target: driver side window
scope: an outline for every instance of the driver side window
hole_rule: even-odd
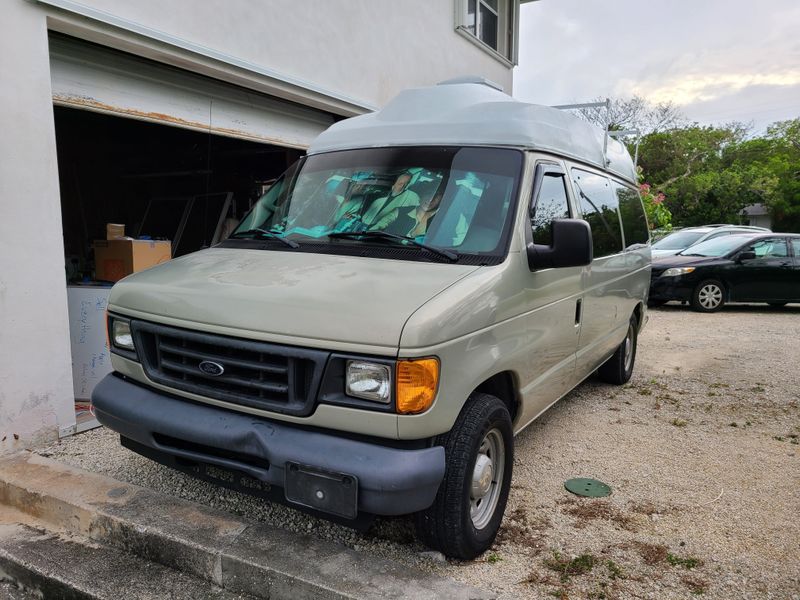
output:
[[[746,251],[754,252],[757,259],[758,258],[783,258],[789,256],[787,244],[785,240],[779,239],[765,239],[754,243],[747,247]]]
[[[531,215],[531,225],[533,241],[535,244],[551,246],[552,242],[551,222],[556,219],[570,218],[570,212],[566,193],[564,175],[559,173],[546,173],[542,179]]]

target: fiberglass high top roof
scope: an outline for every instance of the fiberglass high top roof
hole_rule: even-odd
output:
[[[632,183],[638,182],[630,154],[622,143],[609,136],[605,162],[603,155],[604,130],[568,112],[545,106],[520,102],[501,91],[483,83],[465,83],[457,82],[403,91],[379,111],[338,122],[317,137],[308,150],[309,154],[348,149],[405,145],[453,145],[508,146],[554,153],[609,170]]]

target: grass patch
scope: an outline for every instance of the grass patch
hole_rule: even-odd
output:
[[[684,577],[681,581],[686,585],[690,592],[694,595],[702,595],[708,590],[709,584],[707,581],[700,579],[689,577]]]
[[[736,422],[733,422],[729,423],[730,428],[731,427],[736,428],[738,427],[738,423]]]
[[[700,559],[692,556],[686,557],[680,557],[669,552],[666,557],[666,561],[673,566],[679,566],[688,569],[692,569],[702,565],[703,561]]]
[[[572,558],[565,557],[557,551],[553,551],[553,557],[544,561],[544,566],[552,571],[558,573],[562,582],[568,581],[570,577],[579,576],[591,572],[594,567],[597,563],[597,559],[592,554],[586,553],[580,555]]]
[[[641,557],[646,564],[653,565],[660,563],[666,560],[669,553],[667,547],[663,545],[658,545],[641,542],[634,543]]]
[[[613,580],[625,578],[624,572],[620,566],[612,560],[608,560],[606,564],[609,574],[609,578]]]
[[[490,553],[487,557],[487,561],[488,563],[493,564],[497,563],[503,560],[502,558],[499,554],[492,552],[494,553]]]
[[[563,509],[564,513],[577,518],[578,520],[576,527],[581,528],[585,527],[589,521],[600,519],[614,522],[624,529],[629,530],[634,530],[634,524],[630,516],[624,513],[608,501],[604,500],[585,500],[579,501],[573,500],[567,507]]]
[[[682,428],[687,426],[689,422],[684,419],[676,418],[671,421],[672,425],[676,427]]]

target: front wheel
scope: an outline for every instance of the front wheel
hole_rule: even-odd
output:
[[[706,280],[699,284],[694,291],[692,298],[692,307],[696,310],[702,312],[714,312],[720,309],[724,304],[724,288],[721,282],[714,280]]]
[[[470,560],[487,550],[495,539],[503,517],[508,496],[513,466],[513,433],[510,415],[507,406],[495,396],[476,392],[469,399],[451,431],[439,437],[436,442],[444,446],[447,464],[444,478],[432,506],[415,516],[417,534],[422,542],[452,558]]]

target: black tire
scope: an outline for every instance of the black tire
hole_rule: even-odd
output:
[[[725,287],[720,281],[711,279],[702,282],[696,287],[692,295],[691,305],[694,310],[709,313],[718,311],[725,305]]]
[[[438,437],[436,443],[444,446],[447,464],[444,477],[432,506],[415,514],[416,535],[425,544],[449,557],[465,560],[473,559],[488,549],[493,543],[501,524],[507,501],[513,469],[513,431],[509,412],[504,403],[494,396],[482,393],[473,393],[468,400],[451,431]],[[497,494],[493,510],[485,514],[486,523],[478,529],[473,521],[471,497],[473,474],[481,445],[488,436],[501,438],[504,446],[501,480],[496,482],[497,469],[493,468],[489,494]]]
[[[635,363],[638,337],[638,321],[635,315],[632,315],[630,319],[626,337],[614,353],[604,364],[599,367],[598,372],[600,379],[608,383],[619,385],[627,383],[630,379],[632,375]]]
[[[779,302],[768,302],[769,306],[776,308],[780,308],[785,306],[789,303],[788,302],[783,301]]]

